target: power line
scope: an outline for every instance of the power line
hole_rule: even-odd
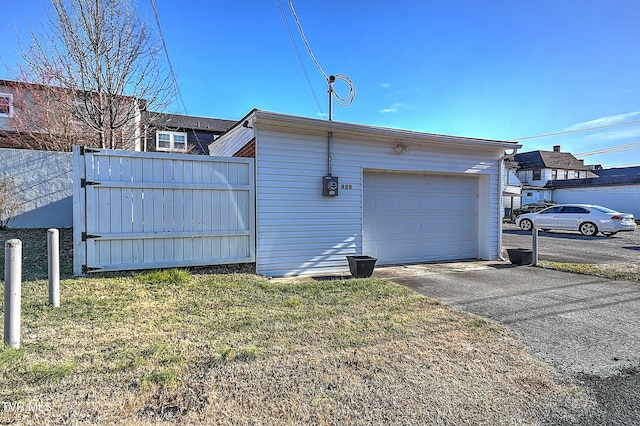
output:
[[[638,149],[640,149],[640,142],[627,143],[629,144],[620,145],[608,148],[605,148],[598,150],[589,151],[581,153],[575,154],[577,156],[583,157],[587,156],[620,152]]]
[[[315,57],[311,48],[307,40],[303,30],[300,22],[297,16],[295,9],[293,5],[292,0],[289,0],[288,3],[302,39],[305,45],[310,56],[315,64],[317,68],[325,78],[329,82],[329,78]]]
[[[519,141],[527,139],[543,138],[544,137],[554,136],[594,130],[622,126],[640,123],[640,120],[635,120],[631,121],[612,124],[580,129],[563,131],[545,134],[509,139],[507,141]]]
[[[154,13],[155,20],[158,28],[159,34],[165,55],[168,63],[169,69],[173,83],[175,89],[179,100],[182,106],[184,113],[187,114],[187,109],[179,87],[172,63],[169,54],[163,33],[160,21],[159,14],[157,9],[156,0],[150,0],[151,6]]]
[[[288,4],[297,26],[300,34],[309,54],[316,66],[327,82],[330,88],[330,95],[335,98],[338,104],[342,106],[347,106],[352,103],[356,95],[355,86],[351,80],[345,74],[339,74],[333,75],[334,79],[342,81],[349,86],[349,91],[344,97],[335,92],[332,88],[333,81],[327,75],[322,68],[319,62],[316,58],[306,38],[301,24],[294,7],[292,0],[288,0]]]
[[[299,63],[312,96],[316,104],[319,113],[321,114],[322,110],[319,103],[314,91],[309,77],[303,62],[292,32],[283,7],[280,0],[278,0],[278,5],[281,15],[284,24],[288,34],[293,48]]]

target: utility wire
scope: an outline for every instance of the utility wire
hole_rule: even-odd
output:
[[[302,39],[305,45],[310,56],[315,64],[317,68],[325,78],[329,82],[329,78],[322,68],[320,64],[316,58],[307,40],[300,22],[297,16],[295,9],[293,5],[292,0],[289,0],[288,3],[293,16],[296,23]]]
[[[356,95],[355,86],[351,80],[345,74],[334,74],[335,79],[345,82],[349,87],[349,92],[343,97],[331,89],[331,94],[335,97],[338,104],[342,106],[347,106],[352,103]],[[292,0],[288,0],[289,6],[303,41],[310,56],[318,69],[324,77],[328,84],[331,84],[330,79],[324,71],[315,56],[306,38],[301,24],[294,7]]]
[[[640,149],[640,142],[634,142],[626,144],[598,150],[589,151],[581,153],[575,155],[581,157],[595,155],[626,151]]]
[[[308,86],[312,96],[316,104],[319,114],[322,114],[322,110],[320,106],[319,102],[314,91],[313,92],[313,87],[305,67],[301,56],[296,43],[284,10],[284,9],[280,0],[277,1],[281,16],[284,24],[288,34],[291,43]]]
[[[580,129],[563,131],[552,133],[530,136],[523,137],[519,138],[508,139],[507,141],[519,141],[527,139],[531,139],[547,137],[552,136],[582,132],[594,130],[621,126],[640,123],[640,120],[635,120],[631,121],[612,124]]]
[[[169,69],[178,98],[185,114],[188,114],[186,106],[180,90],[171,60],[169,54],[168,50],[163,33],[160,21],[159,14],[157,9],[156,0],[150,0],[151,6],[154,13],[155,20],[158,28],[159,34],[165,55],[168,63]]]

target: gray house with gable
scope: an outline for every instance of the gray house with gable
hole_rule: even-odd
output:
[[[553,193],[553,187],[548,186],[548,182],[564,181],[597,177],[582,161],[577,159],[570,153],[560,151],[560,146],[554,146],[553,151],[545,151],[541,150],[519,153],[514,156],[514,160],[517,164],[517,176],[522,184],[522,204],[531,203],[546,200],[556,200]]]

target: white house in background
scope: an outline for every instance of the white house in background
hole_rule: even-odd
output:
[[[416,262],[472,259],[496,260],[501,257],[502,175],[505,153],[521,147],[518,143],[431,134],[293,116],[257,110],[253,110],[236,125],[209,145],[210,156],[251,157],[255,159],[256,189],[256,269],[258,273],[273,276],[343,272],[348,269],[346,255],[366,255],[376,257],[379,265]]]
[[[553,189],[547,186],[548,181],[576,179],[584,179],[597,176],[584,165],[583,160],[578,160],[570,153],[560,151],[560,145],[553,146],[553,151],[542,151],[542,150],[518,153],[512,158],[517,164],[517,175],[522,184],[522,204],[532,203],[544,200],[552,200],[557,201],[553,196]]]
[[[517,169],[517,175],[521,182],[522,204],[530,203],[545,200],[552,200],[558,203],[574,203],[602,205],[623,212],[633,213],[636,218],[640,217],[640,167],[634,167],[603,169],[600,166],[593,168],[584,165],[583,160],[578,160],[570,153],[560,151],[560,146],[554,146],[552,151],[535,151],[519,153],[513,156]],[[505,208],[510,207],[505,197]]]

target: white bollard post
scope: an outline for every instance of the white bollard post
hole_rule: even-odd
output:
[[[538,245],[539,229],[535,227],[532,230],[532,239],[533,237],[532,246],[532,264],[533,266],[537,266],[538,262]]]
[[[21,295],[22,261],[22,242],[16,238],[5,242],[5,280],[4,301],[5,305],[4,314],[4,343],[16,349],[20,347]]]
[[[49,229],[47,234],[48,250],[48,267],[49,289],[49,304],[55,307],[60,307],[60,278],[59,255],[59,231],[56,229]]]

